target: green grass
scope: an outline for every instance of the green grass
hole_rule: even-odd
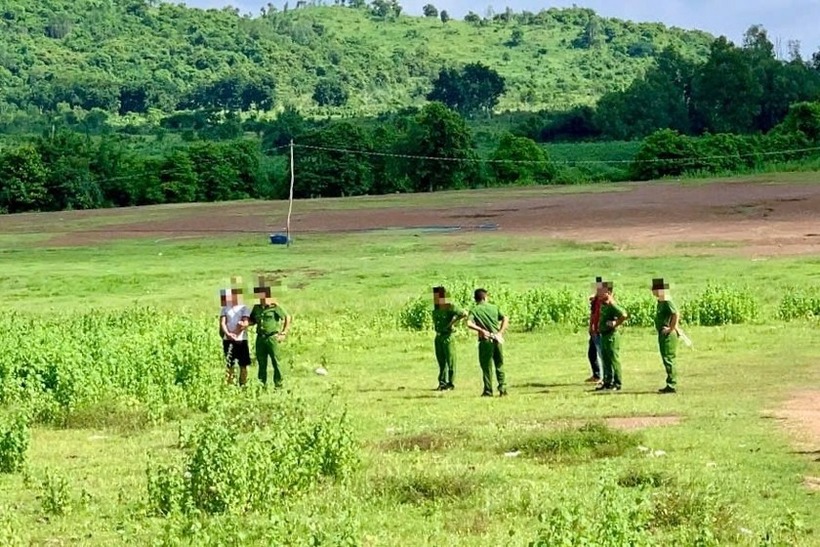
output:
[[[255,271],[280,271],[285,283],[276,294],[294,317],[293,337],[312,336],[284,346],[287,387],[316,408],[334,391],[336,412],[346,408],[362,460],[348,482],[321,484],[271,507],[272,516],[256,510],[243,515],[157,517],[148,512],[146,467],[151,459],[169,463],[181,455],[179,432],[201,420],[196,414],[153,425],[138,405],[106,403],[104,417],[79,408],[66,428],[34,426],[25,471],[0,477],[0,544],[164,544],[183,537],[194,544],[269,544],[270,538],[289,533],[293,544],[307,544],[310,538],[329,544],[398,545],[527,545],[536,539],[589,537],[598,521],[610,524],[612,543],[638,535],[659,544],[691,544],[708,533],[724,544],[759,545],[767,533],[779,544],[810,546],[820,542],[820,503],[802,484],[804,475],[818,476],[818,464],[796,452],[786,431],[760,413],[776,408],[795,390],[817,382],[816,322],[782,323],[775,319],[782,287],[816,285],[819,259],[815,256],[753,260],[724,247],[719,256],[685,256],[680,249],[650,257],[533,237],[400,235],[301,236],[290,249],[267,245],[262,235],[176,242],[137,241],[68,249],[2,247],[4,266],[0,283],[6,307],[28,315],[103,307],[122,311],[134,301],[197,316],[217,314],[216,292],[232,274],[244,274],[248,286]],[[521,290],[540,285],[585,291],[596,274],[615,280],[623,290],[644,292],[653,275],[669,277],[681,298],[700,292],[707,280],[748,285],[761,305],[763,319],[753,325],[687,329],[696,349],[680,349],[680,394],[664,398],[653,394],[664,383],[654,335],[649,329],[627,328],[623,337],[624,392],[598,396],[581,382],[587,375],[585,334],[566,327],[548,327],[535,333],[510,332],[506,352],[510,398],[483,399],[473,340],[460,335],[455,392],[433,392],[437,373],[430,335],[400,331],[384,320],[377,329],[364,326],[370,317],[393,313],[437,282],[461,277]],[[597,424],[609,417],[678,416],[680,424],[624,432]],[[263,428],[277,418],[270,413],[279,395],[262,393],[257,413],[234,416]],[[213,364],[213,390],[220,390],[221,366]],[[330,371],[326,377],[312,373],[321,364]],[[312,324],[319,321],[330,330],[316,331]],[[471,244],[452,251],[453,241]]]
[[[562,143],[545,144],[544,146],[550,157],[551,161],[562,164],[571,164],[575,162],[603,162],[631,162],[642,145],[642,141],[608,141],[602,142]]]

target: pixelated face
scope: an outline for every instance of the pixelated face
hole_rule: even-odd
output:
[[[656,288],[651,290],[656,299],[661,300],[663,299],[665,295],[665,291],[662,289],[658,289]]]
[[[433,289],[433,301],[435,306],[438,307],[444,306],[447,302],[446,293],[439,290]]]
[[[220,303],[221,307],[224,307],[228,305],[228,300],[227,291],[224,289],[220,289],[219,293]]]

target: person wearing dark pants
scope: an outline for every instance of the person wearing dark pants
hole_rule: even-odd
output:
[[[478,343],[479,363],[482,371],[483,387],[482,397],[493,397],[491,372],[494,364],[498,386],[499,396],[507,396],[506,380],[503,368],[504,363],[503,350],[503,336],[509,324],[509,318],[502,313],[498,307],[488,302],[488,292],[484,289],[478,289],[473,293],[476,305],[471,312],[467,327],[478,333]]]
[[[601,379],[601,339],[598,327],[600,312],[603,300],[602,277],[596,277],[595,292],[590,298],[590,313],[588,325],[589,338],[588,347],[588,358],[592,373],[591,377],[585,381],[589,383],[600,383]]]
[[[619,327],[628,317],[627,312],[616,303],[614,297],[614,288],[612,282],[605,282],[604,287],[604,298],[599,321],[599,331],[601,335],[601,350],[603,369],[603,383],[595,390],[600,391],[620,391],[622,387],[621,367],[619,358],[620,338]]]
[[[454,333],[454,328],[457,323],[467,317],[467,312],[456,305],[447,301],[447,296],[445,287],[438,286],[433,288],[434,309],[431,313],[436,334],[434,343],[436,358],[439,366],[438,391],[445,391],[454,389],[454,378],[456,362],[456,343]]]
[[[666,371],[666,386],[658,392],[662,394],[674,394],[677,390],[676,356],[678,343],[678,330],[679,314],[676,306],[668,294],[669,285],[665,283],[663,279],[653,279],[652,292],[658,301],[655,318],[655,325],[658,335],[659,349],[663,365]]]
[[[279,344],[284,341],[291,323],[291,317],[271,296],[271,288],[261,277],[254,292],[261,301],[253,307],[250,314],[249,323],[256,326],[256,340],[255,351],[257,359],[259,381],[266,386],[268,361],[270,359],[274,374],[273,379],[275,387],[282,388],[283,380],[281,370],[281,359]],[[278,329],[280,321],[284,321],[281,330]]]

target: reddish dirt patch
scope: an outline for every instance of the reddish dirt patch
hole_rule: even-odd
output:
[[[677,425],[682,421],[679,416],[670,415],[668,416],[645,416],[623,417],[612,417],[605,420],[606,424],[612,428],[624,430],[635,430],[653,427],[660,427]]]
[[[458,233],[492,228],[502,233],[520,233],[581,242],[608,242],[619,248],[650,248],[680,244],[709,246],[715,242],[735,242],[752,253],[766,255],[819,253],[820,244],[820,184],[770,184],[766,182],[725,182],[697,185],[637,183],[620,186],[619,192],[561,193],[546,188],[453,194],[444,194],[438,203],[425,196],[408,196],[401,206],[386,206],[384,198],[358,198],[361,208],[336,209],[337,201],[313,200],[295,202],[292,223],[293,234],[350,232],[393,229],[447,228]],[[252,233],[261,234],[284,230],[287,204],[283,202],[248,202],[242,203],[138,208],[110,211],[63,213],[52,215],[13,215],[0,217],[0,232],[54,234],[41,244],[51,246],[93,245],[121,239],[140,238],[159,239]]]
[[[779,409],[771,413],[775,418],[781,420],[784,427],[793,437],[798,447],[807,454],[820,454],[820,390],[804,390],[796,393]]]

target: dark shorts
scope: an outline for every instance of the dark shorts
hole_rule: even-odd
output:
[[[246,367],[251,364],[251,360],[248,341],[241,341],[223,340],[223,353],[225,356],[226,366],[231,367],[235,366],[237,364],[241,367]]]

